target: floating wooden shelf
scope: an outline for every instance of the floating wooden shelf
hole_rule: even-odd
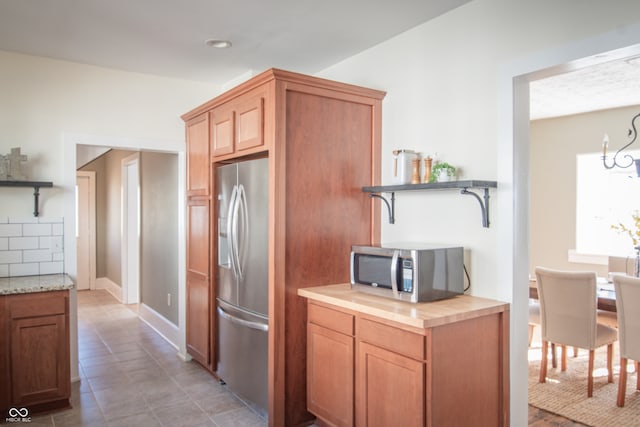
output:
[[[39,191],[41,187],[53,187],[53,182],[35,181],[4,181],[0,180],[0,187],[28,187],[34,189],[34,211],[33,213],[35,217],[39,217]]]
[[[414,191],[445,190],[460,189],[460,194],[473,196],[479,202],[482,213],[482,223],[485,228],[489,228],[489,188],[497,188],[497,181],[473,180],[462,180],[460,181],[455,181],[431,183],[410,184],[398,185],[370,186],[363,187],[361,191],[370,193],[370,197],[380,198],[386,204],[389,215],[389,223],[393,224],[395,221],[395,192]],[[482,189],[484,193],[483,197],[468,189]],[[391,193],[390,200],[381,195],[381,193]]]

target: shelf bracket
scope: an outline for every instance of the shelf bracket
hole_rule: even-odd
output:
[[[40,181],[0,180],[0,187],[28,187],[33,188],[34,192],[33,194],[34,198],[34,211],[33,213],[35,217],[38,217],[40,213],[39,210],[39,204],[40,188],[45,187],[49,188],[53,187],[53,182]]]
[[[384,202],[386,206],[388,211],[389,223],[394,225],[395,221],[395,192],[391,192],[390,202],[382,195],[378,193],[370,193],[370,198],[377,198]]]
[[[33,186],[34,190],[34,194],[33,192],[34,200],[34,217],[38,217],[39,215],[39,204],[40,186],[36,185]]]
[[[486,186],[484,189],[484,203],[480,196],[474,192],[470,191],[466,188],[460,189],[460,194],[473,196],[479,203],[481,208],[482,218],[482,223],[483,227],[488,228],[490,223],[489,220],[489,190]]]

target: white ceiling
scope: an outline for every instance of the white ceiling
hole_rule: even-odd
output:
[[[217,86],[274,67],[312,74],[470,1],[466,0],[222,0],[0,0],[0,49],[122,70],[211,83]],[[640,104],[640,60],[612,62],[575,71],[531,83],[531,118],[536,119],[616,107]],[[206,39],[230,39],[234,46],[224,50],[207,47]]]
[[[0,49],[123,70],[205,82],[220,85],[249,73],[257,73],[272,67],[312,74],[470,1],[464,0],[159,0],[0,0]],[[206,39],[230,39],[233,48],[222,50],[205,46]]]
[[[530,82],[530,116],[532,120],[587,112],[625,106],[640,105],[640,57],[630,59],[613,61],[591,66],[574,71],[536,81]]]

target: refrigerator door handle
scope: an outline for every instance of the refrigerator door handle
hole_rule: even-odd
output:
[[[258,330],[263,331],[268,331],[268,324],[258,322],[250,321],[236,317],[230,314],[225,311],[218,305],[217,310],[219,315],[223,318],[231,322],[240,326],[244,326],[249,328]]]
[[[237,206],[238,186],[234,184],[232,191],[230,199],[228,212],[227,217],[227,231],[229,251],[229,256],[231,265],[235,276],[239,275],[238,274],[237,267],[237,263],[235,257],[236,250],[235,246],[237,245],[236,236],[236,225],[235,214],[237,210]]]
[[[231,239],[232,243],[231,254],[233,262],[235,275],[240,279],[242,278],[242,273],[239,256],[239,219],[241,204],[241,200],[242,186],[234,186],[235,190],[235,196],[233,206],[233,212],[231,216]]]
[[[242,229],[238,231],[236,238],[236,254],[237,266],[239,273],[239,277],[243,278],[243,271],[242,262],[246,257],[246,253],[248,245],[247,240],[249,236],[249,213],[247,203],[245,187],[240,183],[237,199],[238,199],[239,211],[238,216],[241,221]]]

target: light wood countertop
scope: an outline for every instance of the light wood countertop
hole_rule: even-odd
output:
[[[349,284],[330,285],[298,289],[298,295],[312,300],[329,304],[346,309],[367,314],[421,329],[434,327],[509,310],[509,304],[500,301],[465,295],[443,300],[425,303],[410,303],[368,294],[352,290]]]

